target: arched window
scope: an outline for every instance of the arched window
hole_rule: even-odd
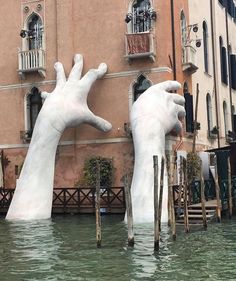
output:
[[[185,101],[185,108],[186,114],[185,118],[186,132],[192,133],[194,128],[193,125],[194,120],[193,111],[193,97],[189,92],[188,84],[185,81],[184,85],[183,90]]]
[[[33,12],[26,17],[24,21],[24,25],[22,31],[21,29],[20,35],[22,38],[22,49],[19,53],[18,60],[19,58],[19,73],[24,80],[26,73],[37,72],[43,77],[45,78],[45,72],[46,68],[45,61],[45,40],[43,24],[43,16],[41,19],[41,16],[35,12]]]
[[[136,83],[134,84],[133,89],[133,101],[136,101],[141,94],[145,91],[151,86],[151,82],[149,80],[148,81],[144,75],[140,75],[138,78]]]
[[[225,137],[227,137],[228,131],[228,113],[227,104],[224,100],[223,105],[223,111],[224,121],[225,133]]]
[[[180,19],[181,27],[181,37],[182,53],[182,63],[185,63],[186,61],[186,48],[185,48],[187,40],[187,28],[186,19],[185,15],[183,11],[181,11]]]
[[[149,0],[135,0],[132,7],[132,32],[134,33],[145,32],[150,30],[151,28],[151,15],[150,11],[151,9],[151,5]]]
[[[213,127],[212,112],[212,103],[210,94],[209,93],[206,95],[206,99],[207,115],[207,119],[208,129],[208,133],[210,133],[210,131],[211,131]]]
[[[206,22],[204,20],[203,25],[203,40],[204,56],[204,62],[205,72],[207,72],[207,74],[209,70],[209,66],[208,51],[208,30]]]
[[[232,105],[232,128],[234,133],[236,134],[236,120],[235,107],[236,106]]]
[[[235,107],[236,106],[232,105],[232,113],[234,116],[235,112]]]
[[[230,85],[232,89],[236,90],[236,55],[232,53],[232,49],[230,45],[229,47],[229,52],[228,56],[229,55],[230,71]],[[236,17],[236,14],[235,15]]]
[[[28,44],[29,50],[38,49],[42,48],[42,37],[43,33],[42,22],[41,18],[36,14],[34,12],[29,18],[27,23],[28,25]]]
[[[37,117],[42,107],[42,101],[41,94],[37,88],[35,87],[33,87],[27,97],[27,118],[28,116],[27,124],[28,122],[27,127],[28,135],[31,137],[35,124]]]
[[[226,49],[223,45],[223,40],[221,36],[220,35],[219,40],[220,54],[221,70],[221,81],[226,84],[228,84],[228,80],[227,65],[227,53]]]

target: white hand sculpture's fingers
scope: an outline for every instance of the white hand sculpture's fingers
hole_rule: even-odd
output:
[[[179,105],[176,104],[176,111],[179,119],[180,119],[184,118],[186,114],[185,109],[183,106]]]
[[[98,79],[103,77],[107,71],[107,65],[105,63],[101,63],[97,69],[91,69],[85,74],[81,80],[82,83],[89,84],[90,86]]]
[[[40,93],[42,94],[41,95],[42,99],[46,99],[49,95],[49,93],[44,91]]]
[[[81,87],[83,87],[84,90],[82,94],[81,94],[85,100],[86,99],[87,99],[88,94],[93,83],[98,79],[104,76],[107,71],[107,66],[105,63],[101,63],[97,69],[91,69],[84,75],[80,81]]]
[[[182,96],[178,94],[171,94],[172,97],[174,102],[179,105],[184,106],[185,102],[185,98]]]
[[[91,116],[90,114],[89,119],[87,123],[88,123],[94,127],[104,132],[108,132],[112,127],[111,123],[100,117],[95,115],[91,112],[90,111]]]
[[[58,63],[55,63],[54,67],[56,71],[56,87],[63,87],[64,83],[65,85],[66,79],[66,78],[63,66],[60,62],[56,62]]]
[[[175,81],[174,81],[168,80],[170,81],[165,81],[157,84],[153,86],[156,88],[161,89],[168,92],[173,91],[175,91],[181,88],[181,84],[179,82]]]
[[[108,68],[107,65],[108,64],[102,63],[101,63],[98,68],[97,71],[98,71],[98,75],[97,79],[102,78],[105,74],[106,73]]]
[[[68,81],[72,81],[74,82],[80,80],[82,72],[83,66],[83,56],[79,54],[76,54],[74,57],[74,65],[69,75],[68,80]]]

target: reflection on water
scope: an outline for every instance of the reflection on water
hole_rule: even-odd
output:
[[[135,244],[134,248],[127,247],[127,229],[120,216],[103,216],[102,221],[102,249],[96,249],[95,232],[95,216],[59,216],[49,220],[29,222],[10,222],[0,219],[0,281],[10,281],[75,280],[98,281],[134,281],[138,280],[147,281],[177,280],[181,281],[190,280],[195,281],[208,280],[217,281],[236,280],[236,221],[234,220],[218,224],[209,225],[208,230],[198,229],[187,235],[183,233],[183,229],[178,229],[177,241],[173,242],[167,226],[162,226],[161,247],[158,253],[153,252],[153,224],[137,225],[135,229]]]

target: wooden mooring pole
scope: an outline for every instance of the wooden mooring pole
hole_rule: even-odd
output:
[[[180,163],[179,167],[180,165],[179,172],[179,185],[178,200],[178,212],[180,212],[182,205],[182,201],[183,195],[182,197],[183,191],[183,162],[181,157],[180,159]]]
[[[101,222],[100,205],[100,161],[97,161],[96,164],[96,172],[97,170],[96,179],[96,186],[95,201],[95,205],[96,223],[96,235],[97,247],[100,248],[101,246]]]
[[[183,189],[184,207],[184,218],[185,232],[188,233],[189,231],[189,225],[188,208],[188,189],[187,172],[187,160],[182,157],[181,157],[183,165],[183,176],[184,180]]]
[[[201,178],[200,182],[201,183],[200,186],[201,193],[200,191],[201,197],[201,204],[202,212],[203,226],[205,230],[207,227],[206,209],[205,202],[205,187],[203,175],[202,169],[201,168],[201,172],[200,176]]]
[[[214,160],[214,171],[215,173],[213,177],[214,178],[215,186],[216,197],[217,205],[216,209],[217,221],[220,222],[221,222],[221,207],[220,192],[220,188],[218,178],[217,162],[217,158],[215,155]]]
[[[128,176],[127,173],[124,177],[124,187],[125,193],[126,211],[127,220],[128,234],[128,246],[134,246],[134,239],[133,222],[132,204],[130,189],[129,184]]]
[[[228,206],[229,218],[233,217],[232,216],[233,205],[232,200],[232,186],[231,173],[231,169],[230,156],[229,156],[227,161],[228,171]]]
[[[158,174],[158,156],[154,155],[153,158],[154,177],[154,250],[159,250],[160,231],[160,227],[159,216],[158,211],[159,213],[158,190],[158,181],[159,183]]]
[[[197,83],[196,86],[196,102],[195,109],[194,124],[193,138],[193,142],[192,151],[194,154],[196,150],[196,144],[197,128],[197,124],[198,112],[198,108],[199,92],[199,83]]]
[[[171,229],[172,235],[172,239],[175,240],[176,240],[176,222],[175,215],[174,200],[173,187],[173,183],[175,168],[175,161],[176,157],[171,157],[171,155],[168,159],[167,169],[168,175],[168,198],[169,216],[169,221]]]
[[[164,178],[164,168],[165,162],[164,157],[162,157],[161,162],[161,169],[160,186],[159,198],[158,209],[158,213],[159,219],[158,217],[159,225],[159,229],[161,232],[161,224],[162,208],[162,204],[163,194]]]

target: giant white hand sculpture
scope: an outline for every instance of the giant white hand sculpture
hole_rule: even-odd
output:
[[[182,126],[179,120],[185,116],[185,110],[183,106],[185,102],[184,97],[170,92],[178,89],[181,87],[179,83],[175,81],[168,81],[151,86],[141,95],[133,105],[130,118],[135,152],[135,159],[134,170],[131,187],[131,193],[133,213],[133,218],[134,222],[154,222],[154,194],[154,181],[153,158],[153,154],[158,156],[159,167],[161,167],[161,156],[165,157],[165,135],[174,129],[178,133],[182,130]],[[167,222],[168,218],[168,214],[167,203],[168,199],[167,176],[165,172],[164,179],[162,218],[162,222]]]
[[[56,86],[52,93],[43,92],[41,96],[46,99],[38,116],[29,148],[16,188],[6,219],[17,219],[21,220],[34,219],[45,219],[51,217],[54,173],[55,156],[58,143],[63,132],[68,127],[75,127],[83,123],[87,123],[105,132],[111,129],[111,124],[105,120],[93,114],[89,109],[87,103],[87,96],[92,85],[97,79],[102,77],[107,72],[107,65],[103,63],[99,65],[98,69],[91,69],[81,78],[83,63],[82,55],[77,54],[74,59],[74,64],[67,81],[66,79],[63,67],[59,62],[55,64],[56,73],[57,77]]]

